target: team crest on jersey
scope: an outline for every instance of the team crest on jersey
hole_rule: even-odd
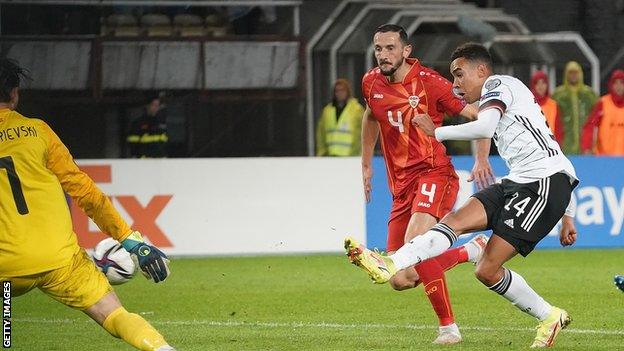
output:
[[[486,90],[489,91],[498,87],[501,83],[500,79],[495,79],[488,81],[485,85]]]
[[[417,107],[420,101],[420,98],[417,96],[416,96],[413,95],[408,97],[408,101],[411,107],[414,109]]]

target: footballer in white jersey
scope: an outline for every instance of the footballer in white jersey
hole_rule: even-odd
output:
[[[477,120],[459,125],[434,128],[428,115],[415,116],[412,121],[426,133],[441,141],[448,140],[468,140],[484,138],[493,138],[510,171],[500,184],[494,184],[472,196],[481,203],[487,218],[487,229],[491,229],[523,256],[528,255],[540,240],[552,229],[565,213],[569,216],[565,222],[573,225],[574,205],[571,194],[578,181],[574,168],[571,163],[564,155],[547,125],[541,110],[530,90],[519,79],[504,75],[493,75],[491,69],[491,58],[485,48],[475,43],[463,51],[458,48],[460,55],[454,59],[450,68],[454,78],[454,90],[469,103],[479,102],[479,112]]]

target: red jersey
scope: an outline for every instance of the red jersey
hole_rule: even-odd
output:
[[[422,66],[417,59],[406,59],[407,63],[413,66],[401,82],[390,83],[377,67],[363,75],[362,84],[363,95],[375,118],[380,123],[382,150],[384,155],[390,188],[393,195],[398,196],[415,180],[419,173],[430,169],[447,166],[452,167],[449,156],[447,156],[445,147],[433,137],[429,137],[420,129],[411,125],[411,119],[415,114],[428,113],[436,126],[441,126],[445,113],[455,115],[462,111],[466,104],[464,100],[458,98],[452,92],[452,84],[434,70]]]

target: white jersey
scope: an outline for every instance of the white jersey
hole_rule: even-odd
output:
[[[483,86],[479,103],[480,110],[491,108],[496,108],[503,112],[493,137],[500,155],[505,161],[510,171],[509,175],[504,177],[518,183],[529,183],[542,179],[559,172],[567,173],[572,183],[578,180],[573,165],[563,153],[546,123],[546,119],[532,92],[518,79],[507,75],[493,75],[488,78]]]

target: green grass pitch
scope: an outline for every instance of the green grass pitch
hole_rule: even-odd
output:
[[[140,313],[165,335],[169,342],[179,350],[526,350],[533,340],[536,321],[519,311],[505,300],[480,284],[473,276],[474,266],[468,263],[455,268],[447,275],[456,317],[465,341],[456,346],[435,346],[431,344],[436,334],[436,318],[421,288],[396,293],[388,286],[373,285],[362,271],[349,264],[343,255],[327,255],[176,259],[171,264],[173,275],[163,284],[152,284],[139,275],[115,290],[128,310]],[[567,350],[616,350],[624,348],[624,293],[615,289],[612,281],[614,274],[624,274],[624,250],[539,250],[525,258],[515,258],[508,266],[523,275],[530,284],[550,302],[568,310],[574,320],[560,335],[554,349]],[[81,313],[67,308],[36,290],[13,300],[13,350],[131,350],[124,343],[112,337]]]

